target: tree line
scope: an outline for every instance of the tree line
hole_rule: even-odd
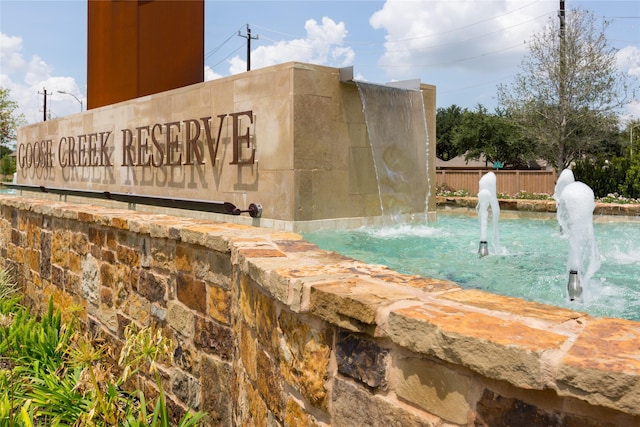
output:
[[[546,27],[528,42],[528,53],[522,60],[519,71],[510,85],[499,85],[497,92],[498,107],[492,114],[482,104],[471,110],[454,105],[436,110],[437,156],[444,161],[463,155],[467,160],[485,158],[489,166],[528,170],[542,162],[559,172],[567,167],[573,169],[576,178],[591,186],[598,198],[613,193],[635,198],[640,197],[640,137],[640,119],[622,121],[620,115],[623,107],[636,97],[637,80],[619,70],[616,63],[616,50],[610,46],[604,34],[609,23],[595,17],[593,13],[582,9],[572,9],[558,21],[551,19]]]
[[[18,104],[10,99],[10,89],[0,86],[0,175],[12,176],[16,169],[15,157],[11,155],[15,148],[15,143],[17,136],[17,128],[27,124],[26,120],[22,114],[16,114]]]

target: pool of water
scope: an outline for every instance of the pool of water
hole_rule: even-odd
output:
[[[439,215],[436,223],[362,228],[354,230],[328,230],[304,233],[304,238],[326,250],[332,250],[368,263],[385,265],[399,272],[454,281],[464,288],[485,290],[492,293],[518,297],[533,301],[569,308],[596,316],[601,316],[640,320],[640,223],[620,223],[594,224],[595,238],[602,260],[601,267],[585,287],[584,302],[570,302],[566,290],[568,278],[567,270],[568,242],[562,237],[556,220],[501,219],[499,228],[502,252],[482,258],[478,258],[479,224],[478,218],[453,215]]]

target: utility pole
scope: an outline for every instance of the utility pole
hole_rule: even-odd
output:
[[[43,121],[46,121],[47,119],[47,96],[51,94],[47,94],[47,91],[44,87],[43,89],[43,93],[39,92],[37,93],[44,96],[44,100],[43,117]]]
[[[560,24],[560,37],[562,41],[564,39],[565,31],[565,2],[564,0],[560,0],[560,8],[559,12]]]
[[[565,26],[565,0],[560,0],[559,21],[560,19],[559,49],[560,59],[560,83],[559,87],[560,93],[560,101],[564,100],[565,82],[566,55]]]
[[[251,67],[251,53],[250,55],[251,49],[251,39],[256,40],[260,37],[258,36],[253,37],[251,34],[251,30],[248,23],[247,23],[246,27],[247,31],[247,35],[244,35],[239,32],[238,31],[238,35],[247,39],[247,66],[246,71],[250,71]]]
[[[561,157],[559,158],[557,167],[560,168],[565,167],[560,160],[564,161],[565,143],[567,120],[566,116],[567,110],[565,95],[566,91],[566,60],[565,19],[565,0],[560,0],[560,8],[558,16],[560,21],[559,48],[560,63],[559,65],[560,69],[558,94],[559,100],[559,124],[560,128],[559,137],[559,153]]]

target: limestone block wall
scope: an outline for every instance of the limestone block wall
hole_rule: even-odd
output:
[[[367,221],[379,221],[382,213],[375,169],[360,95],[355,84],[340,81],[340,69],[294,62],[290,62],[150,95],[23,127],[18,131],[16,185],[36,189],[29,197],[54,195],[56,190],[91,191],[93,195],[118,194],[196,201],[229,202],[245,210],[252,202],[262,206],[262,216],[251,224],[291,231],[296,227],[318,228],[322,222],[351,221],[358,226]],[[435,141],[435,86],[421,84],[430,141]],[[430,178],[411,190],[419,194],[435,194],[435,162],[428,163]],[[424,154],[418,164],[427,166],[426,141],[415,141],[415,152]],[[107,200],[93,199],[93,204],[111,205],[110,195]],[[430,159],[435,159],[435,142],[428,146]],[[435,211],[435,200],[430,196],[428,210]],[[414,214],[424,214],[426,206],[419,206]],[[42,186],[55,192],[40,194]],[[140,201],[136,209],[150,209]],[[87,201],[71,194],[74,202]],[[166,200],[164,206],[174,206]]]
[[[129,321],[159,327],[175,341],[174,364],[161,369],[175,416],[190,407],[208,412],[210,426],[625,426],[640,425],[640,323],[617,319],[593,318],[585,314],[461,288],[454,283],[406,275],[327,252],[301,239],[299,235],[213,221],[7,196],[0,196],[0,264],[13,269],[33,310],[42,310],[51,296],[60,308],[74,303],[82,307],[86,326],[102,332],[116,348]]]

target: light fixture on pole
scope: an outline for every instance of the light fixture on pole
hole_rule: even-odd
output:
[[[80,112],[84,111],[83,110],[83,105],[82,100],[81,100],[76,96],[71,93],[64,91],[62,91],[58,90],[57,92],[61,94],[64,94],[69,95],[76,99],[79,102],[80,106]]]
[[[640,124],[636,124],[635,126],[630,126],[630,157],[633,157],[633,129],[636,127],[640,126]]]

